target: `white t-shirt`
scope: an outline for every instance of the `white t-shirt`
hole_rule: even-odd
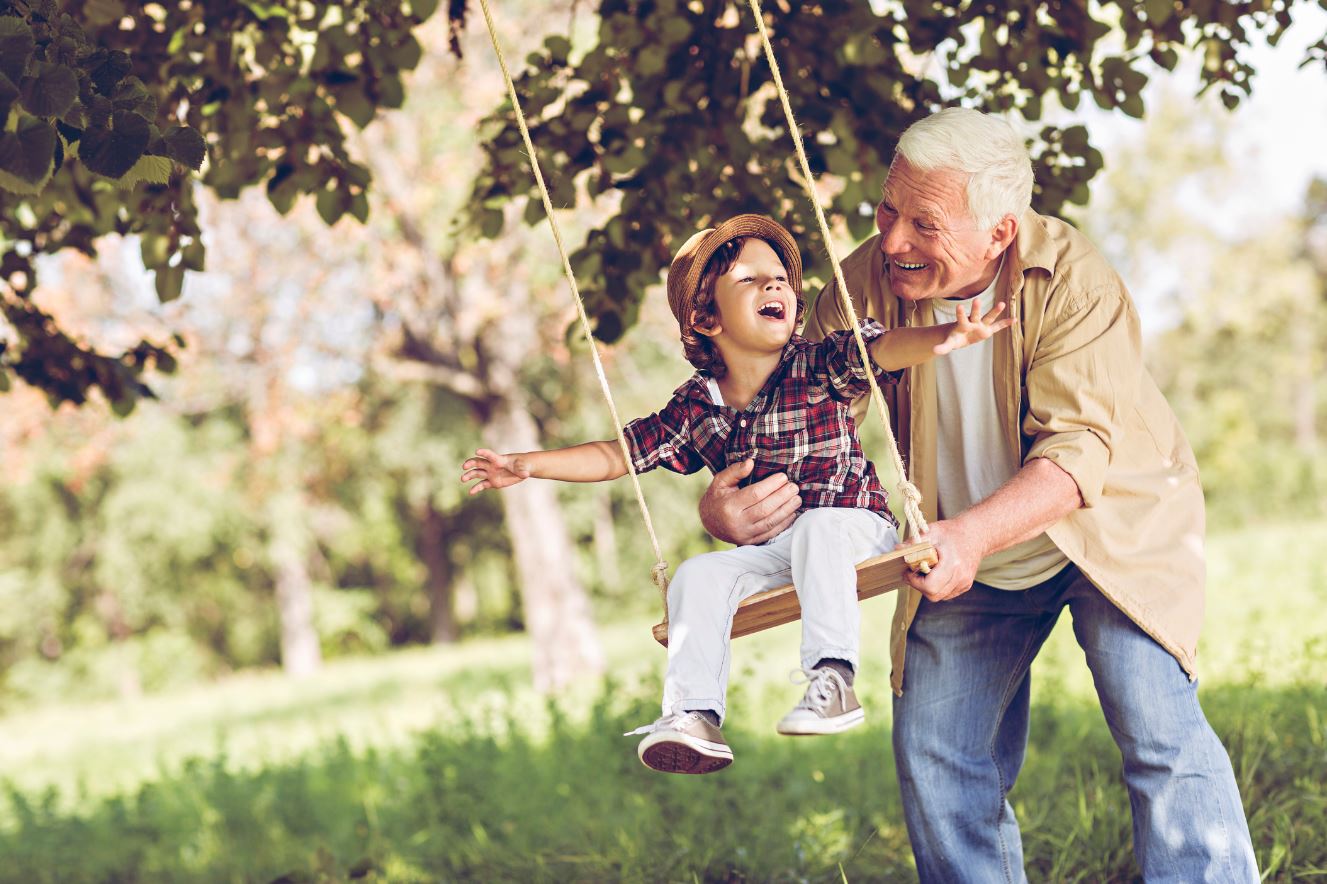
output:
[[[996,403],[993,372],[995,337],[935,359],[934,365],[937,384],[938,422],[938,508],[942,518],[955,516],[989,496],[1016,473],[1022,455],[1002,431]],[[1069,562],[1044,532],[1037,537],[983,559],[975,580],[1002,589],[1016,590],[1029,588],[1053,576]],[[963,300],[933,300],[936,324],[955,321],[958,307],[969,313],[974,300],[979,301],[982,315],[993,308],[995,281],[981,295]]]

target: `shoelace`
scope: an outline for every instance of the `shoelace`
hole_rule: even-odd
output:
[[[805,669],[793,670],[790,674],[790,681],[795,684],[806,684],[808,687],[805,695],[795,708],[805,708],[822,715],[833,699],[835,691],[841,695],[846,693],[846,682],[834,669],[826,667],[818,669]]]
[[[678,721],[687,715],[693,713],[686,713],[682,714],[674,714],[664,715],[652,723],[639,727],[632,731],[622,734],[625,736],[631,736],[646,735],[670,728]]]

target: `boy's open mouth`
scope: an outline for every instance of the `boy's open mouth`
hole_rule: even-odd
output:
[[[783,319],[785,315],[785,308],[781,301],[770,301],[761,305],[758,309],[758,314],[764,317],[775,319]]]

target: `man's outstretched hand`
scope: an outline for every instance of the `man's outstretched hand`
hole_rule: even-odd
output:
[[[737,487],[754,469],[754,460],[748,459],[727,467],[715,475],[699,504],[701,523],[709,533],[717,539],[739,545],[758,544],[774,537],[792,524],[801,505],[797,487],[782,473],[769,476],[744,488]]]

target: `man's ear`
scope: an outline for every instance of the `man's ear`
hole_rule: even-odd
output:
[[[691,312],[689,325],[694,331],[707,337],[713,337],[720,333],[722,329],[717,317],[710,317],[706,323],[702,324],[697,321],[697,312],[693,309]]]
[[[1018,228],[1018,220],[1013,214],[1006,214],[991,231],[992,242],[989,247],[987,260],[993,260],[1005,251],[1013,242],[1016,236]]]

